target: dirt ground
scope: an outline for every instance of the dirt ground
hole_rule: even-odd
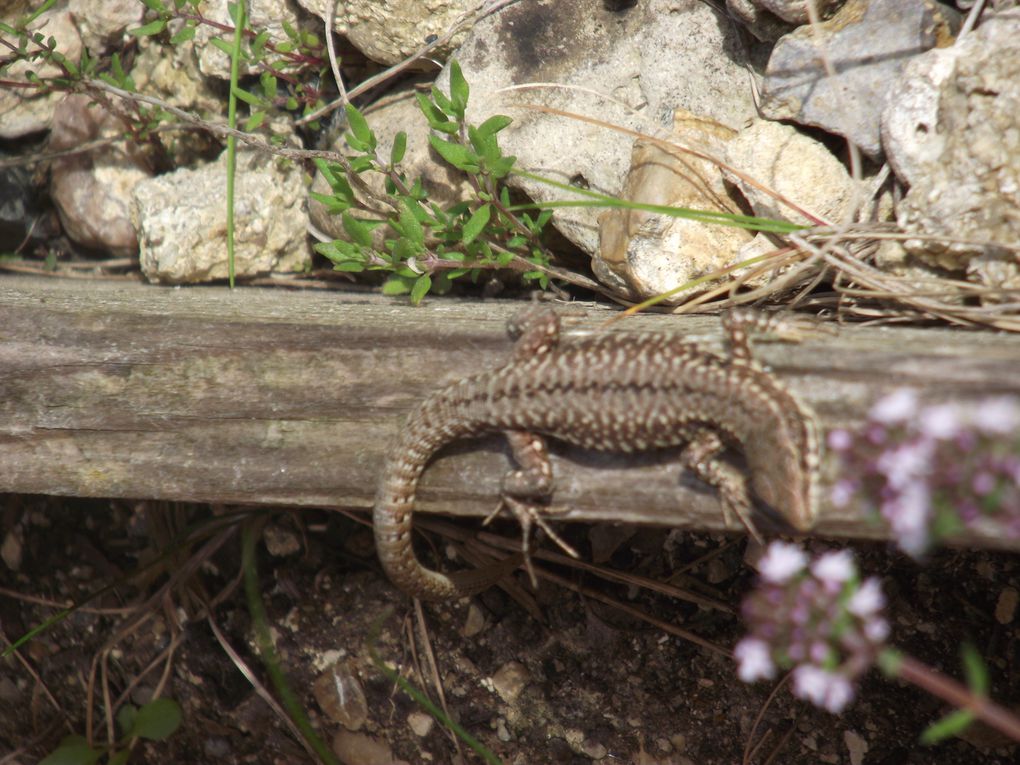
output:
[[[5,647],[56,613],[56,604],[89,601],[20,647],[17,656],[0,660],[0,764],[35,763],[69,733],[86,734],[90,698],[95,739],[107,740],[103,672],[108,699],[144,704],[159,686],[184,709],[182,726],[165,741],[140,744],[131,752],[131,763],[298,763],[314,761],[279,714],[259,695],[240,668],[270,689],[266,668],[258,658],[252,620],[240,579],[241,535],[235,520],[257,518],[260,587],[279,660],[295,696],[320,736],[347,764],[483,762],[454,739],[372,663],[371,650],[438,702],[437,680],[450,716],[505,763],[704,765],[739,763],[926,765],[1019,762],[1020,749],[987,728],[974,726],[961,737],[927,748],[916,742],[923,729],[948,710],[921,691],[871,672],[849,711],[838,718],[798,701],[772,683],[742,684],[725,654],[742,634],[735,611],[752,581],[741,538],[672,533],[668,530],[572,526],[563,530],[589,560],[593,553],[612,568],[670,583],[721,603],[716,609],[552,566],[561,576],[699,637],[717,648],[696,645],[595,597],[544,581],[529,609],[498,588],[470,601],[415,607],[380,574],[367,525],[343,514],[323,511],[247,511],[155,503],[0,496],[0,640]],[[939,553],[924,568],[876,544],[856,547],[865,573],[880,576],[891,602],[893,641],[903,650],[953,676],[960,677],[959,645],[970,640],[990,667],[993,698],[1008,706],[1020,703],[1020,623],[1015,608],[1020,572],[1016,555],[968,551]],[[173,542],[182,528],[197,532],[187,545]],[[210,621],[202,604],[219,598]]]

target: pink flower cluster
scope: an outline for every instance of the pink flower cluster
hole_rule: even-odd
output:
[[[851,552],[847,550],[825,552],[812,561],[797,545],[777,541],[770,544],[759,565],[760,580],[756,588],[743,602],[742,612],[750,633],[734,649],[740,679],[746,682],[773,678],[779,669],[791,669],[792,690],[794,694],[834,713],[840,713],[854,697],[856,680],[873,664],[889,633],[889,626],[883,615],[885,599],[877,579],[871,578],[861,581]]]
[[[1020,403],[1016,398],[998,397],[969,404],[946,403],[921,406],[914,391],[901,388],[875,403],[868,420],[859,431],[833,430],[828,437],[829,448],[841,457],[843,478],[835,484],[831,498],[838,507],[861,501],[887,521],[901,549],[914,556],[921,556],[933,543],[967,526],[993,523],[997,532],[1013,537],[1020,536]]]

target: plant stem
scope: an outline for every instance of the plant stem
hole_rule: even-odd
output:
[[[1009,711],[982,695],[977,695],[960,683],[911,657],[904,655],[899,658],[899,664],[896,673],[898,677],[913,684],[946,701],[957,708],[967,710],[990,726],[1016,741],[1020,741],[1020,719]]]

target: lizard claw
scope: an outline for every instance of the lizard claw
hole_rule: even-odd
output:
[[[536,526],[546,534],[568,555],[576,559],[580,557],[578,552],[553,529],[543,517],[550,512],[547,508],[510,497],[504,497],[499,508],[486,519],[486,523],[494,517],[504,507],[514,515],[521,527],[522,537],[522,551],[526,568],[532,587],[537,588],[537,579],[532,562],[531,554],[531,545],[532,529]]]

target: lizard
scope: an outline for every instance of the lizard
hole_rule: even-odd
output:
[[[770,314],[738,309],[722,316],[729,356],[714,353],[674,333],[602,333],[562,341],[559,315],[551,308],[534,305],[516,314],[508,323],[509,334],[515,341],[510,359],[500,367],[473,375],[431,393],[409,417],[386,461],[374,504],[373,523],[378,556],[387,575],[405,593],[426,601],[465,597],[483,591],[521,563],[520,553],[492,566],[446,574],[424,567],[412,550],[412,518],[417,484],[433,456],[449,442],[504,432],[518,467],[505,475],[502,485],[503,504],[520,517],[526,535],[532,518],[545,528],[537,501],[551,497],[554,482],[545,437],[592,450],[625,454],[681,446],[680,463],[718,491],[728,521],[734,514],[758,538],[751,516],[754,496],[801,532],[814,524],[820,448],[814,414],[752,356],[748,332],[772,333],[784,339],[796,339],[805,325]],[[719,458],[728,445],[736,445],[746,458],[747,473]]]

